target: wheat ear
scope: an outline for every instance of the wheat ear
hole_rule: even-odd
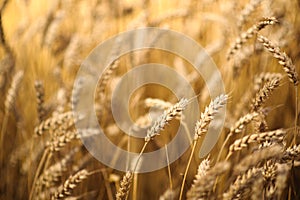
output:
[[[147,130],[147,134],[145,138],[145,142],[147,142],[149,141],[159,134],[170,121],[174,118],[178,116],[181,116],[182,112],[186,107],[188,104],[188,100],[184,98],[183,97],[180,101],[168,109],[156,120],[151,128]]]
[[[34,86],[35,86],[36,94],[37,106],[37,110],[39,122],[43,121],[46,115],[46,112],[44,106],[44,100],[45,92],[43,83],[40,81],[35,81]]]
[[[128,171],[123,177],[122,182],[121,180],[121,185],[116,194],[116,200],[127,200],[131,185],[133,177],[133,173],[130,171]]]
[[[209,170],[207,171],[206,175],[202,176],[202,178],[198,179],[195,180],[192,186],[187,193],[187,198],[188,200],[197,199],[208,199],[209,192],[211,192],[213,188],[213,186],[217,177],[222,174],[226,172],[230,167],[230,163],[228,162],[222,162],[218,163],[213,167]]]
[[[12,109],[15,102],[16,97],[21,81],[23,77],[24,73],[23,71],[18,71],[13,77],[11,85],[7,92],[4,104],[5,108],[4,113],[4,117],[2,123],[1,133],[0,140],[0,149],[2,149],[3,145],[4,134],[5,134],[7,126],[9,114]],[[1,154],[2,156],[2,153]]]
[[[286,133],[286,131],[282,129],[276,129],[278,130],[271,131],[255,134],[248,135],[243,137],[243,138],[235,140],[235,141],[229,148],[229,153],[227,156],[226,161],[234,152],[242,150],[244,148],[248,147],[249,144],[254,143],[261,143],[267,141],[272,141],[281,142],[283,139]]]
[[[225,200],[229,200],[238,198],[238,195],[242,196],[243,190],[250,186],[257,176],[261,173],[261,169],[257,168],[253,168],[249,170],[246,173],[239,176],[237,178],[230,186],[227,192],[223,194],[223,199]]]
[[[281,51],[279,47],[273,44],[270,40],[265,37],[261,35],[258,35],[257,40],[261,43],[262,43],[266,50],[272,53],[273,57],[277,59],[280,65],[282,65],[282,66],[284,70],[287,74],[289,78],[290,82],[291,82],[296,86],[298,85],[299,81],[299,77],[296,71],[295,65],[293,64],[291,59],[286,53]]]
[[[88,171],[84,169],[78,172],[73,175],[69,176],[69,178],[65,181],[63,185],[61,185],[51,198],[53,200],[57,200],[67,198],[65,197],[70,196],[73,191],[78,185],[80,183],[88,177],[89,173]]]
[[[267,26],[270,25],[272,25],[278,22],[276,18],[272,17],[268,17],[259,21],[257,24],[255,24],[251,27],[245,32],[241,33],[239,37],[237,38],[235,42],[231,47],[227,55],[227,60],[229,60],[243,45],[245,43],[261,30]]]
[[[255,111],[259,111],[259,110],[266,101],[270,96],[275,89],[279,87],[280,83],[280,79],[279,77],[275,77],[269,81],[267,81],[264,85],[258,92],[253,100],[252,106],[252,110]]]
[[[242,132],[248,123],[249,124],[257,115],[258,117],[258,113],[256,112],[251,112],[253,113],[249,113],[240,118],[234,125],[235,126],[231,127],[229,132],[225,140],[222,145],[217,158],[217,162],[219,161],[223,151],[225,147],[232,135],[237,134]]]
[[[238,163],[234,168],[234,173],[236,174],[243,173],[248,169],[255,166],[260,162],[266,160],[268,160],[272,158],[279,158],[282,156],[283,148],[278,145],[272,145],[272,146],[261,149],[247,156]]]
[[[196,123],[195,127],[195,131],[193,145],[192,149],[184,175],[182,183],[180,192],[179,199],[180,200],[182,199],[185,182],[191,162],[197,143],[198,139],[207,133],[209,125],[216,115],[221,108],[224,107],[228,99],[228,95],[221,94],[221,95],[217,97],[212,101],[210,103],[205,109],[203,113],[201,113],[200,118]]]
[[[247,20],[249,16],[259,5],[262,1],[263,0],[250,0],[250,1],[244,8],[241,12],[238,18],[238,22],[237,23],[239,28],[241,28],[244,23],[245,25],[245,23]]]

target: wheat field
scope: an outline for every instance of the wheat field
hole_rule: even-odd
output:
[[[0,200],[17,199],[86,199],[125,200],[218,199],[250,199],[255,200],[300,199],[300,164],[299,105],[300,25],[300,0],[244,0],[240,1],[222,0],[121,0],[1,0],[0,5],[0,86],[1,90],[0,115],[1,138],[0,143],[1,155]],[[159,63],[169,66],[188,80],[196,94],[200,112],[193,126],[189,146],[180,158],[160,169],[145,173],[137,173],[133,170],[121,171],[108,166],[98,160],[87,150],[75,125],[79,119],[72,114],[72,104],[78,100],[74,94],[74,81],[82,63],[94,48],[106,40],[120,33],[146,27],[156,27],[179,32],[191,38],[203,47],[216,64],[224,82],[225,93],[211,99],[204,78],[185,60],[168,52],[155,49],[137,51],[119,57],[105,70],[96,87],[94,106],[98,121],[111,142],[124,150],[137,153],[142,159],[144,154],[164,147],[175,137],[181,119],[185,119],[184,111],[189,107],[190,100],[186,95],[179,99],[168,88],[154,84],[145,85],[137,89],[129,99],[128,108],[136,129],[145,130],[145,138],[134,138],[124,133],[116,124],[111,109],[111,98],[120,78],[136,66],[149,63]],[[198,152],[207,134],[215,134],[208,131],[220,111],[226,107],[225,121],[216,144],[208,155],[200,159]],[[136,170],[143,159],[131,163]],[[157,115],[149,119],[149,112],[154,108]],[[168,41],[171,45],[177,41]],[[115,152],[116,160],[119,154]]]

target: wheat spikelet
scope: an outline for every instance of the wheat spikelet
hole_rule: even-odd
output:
[[[119,66],[119,62],[120,62],[119,60],[115,60],[111,65],[109,65],[108,69],[106,69],[102,75],[100,81],[99,79],[99,83],[96,89],[96,96],[97,94],[96,98],[98,97],[101,101],[102,96],[100,95],[103,95],[105,91],[105,89],[109,80],[112,76],[113,72],[115,72],[115,71]]]
[[[271,17],[260,20],[257,24],[256,24],[251,27],[245,32],[241,33],[241,35],[237,38],[235,42],[231,47],[227,55],[227,60],[229,60],[243,45],[245,43],[257,33],[264,28],[269,25],[272,25],[278,22],[276,18],[272,17]]]
[[[2,46],[3,46],[7,54],[12,55],[12,50],[10,46],[8,44],[6,40],[3,28],[3,24],[2,19],[3,13],[7,5],[8,1],[9,0],[4,0],[1,6],[0,13],[0,42]]]
[[[75,34],[76,35],[73,35],[65,51],[63,65],[65,68],[70,70],[73,66],[74,65],[79,64],[80,59],[78,59],[80,51],[81,41],[82,40],[83,40],[79,35]]]
[[[288,147],[285,151],[283,155],[283,159],[286,160],[299,160],[300,156],[300,144],[296,145],[294,145],[290,147]]]
[[[269,129],[268,124],[266,120],[266,116],[267,114],[262,111],[260,111],[258,116],[254,118],[254,131],[258,133],[261,132],[265,132]]]
[[[230,163],[228,162],[221,162],[219,163],[218,163],[213,167],[207,171],[206,175],[205,175],[200,179],[196,179],[194,182],[194,183],[187,193],[187,198],[188,200],[197,199],[207,199],[208,195],[208,194],[213,188],[213,186],[217,177],[222,174],[226,172],[230,167]]]
[[[265,163],[263,167],[262,176],[263,174],[264,182],[266,182],[268,184],[273,184],[274,180],[276,179],[276,175],[277,167],[276,163],[274,159],[271,159],[266,162]]]
[[[248,135],[243,137],[243,138],[235,140],[235,141],[229,148],[229,153],[227,157],[228,159],[233,153],[233,152],[242,150],[244,148],[248,147],[249,144],[254,143],[261,143],[267,141],[272,141],[281,142],[286,133],[286,131],[282,129],[276,129],[278,130],[271,131],[255,134]]]
[[[248,155],[238,163],[239,164],[235,166],[234,171],[235,174],[242,173],[246,171],[248,169],[255,166],[260,162],[266,160],[268,160],[272,158],[280,158],[282,155],[282,148],[278,145],[272,145],[274,146],[267,147],[263,149],[261,149],[253,153]]]
[[[192,190],[192,188],[196,187],[196,182],[198,182],[204,177],[205,177],[210,168],[210,160],[207,158],[203,160],[198,167],[197,173],[194,178],[193,183],[190,190]]]
[[[36,195],[39,195],[42,191],[44,189],[52,187],[58,182],[59,182],[61,178],[67,170],[67,164],[70,162],[72,155],[78,151],[78,148],[76,148],[65,156],[64,158],[54,164],[44,171],[43,172],[38,179],[36,183]]]
[[[205,109],[205,110],[202,114],[201,112],[200,118],[196,123],[195,127],[195,131],[194,140],[196,140],[201,137],[208,131],[208,127],[211,122],[214,118],[218,111],[220,109],[225,105],[228,99],[228,95],[225,95],[223,94],[217,97],[212,101],[210,103]]]
[[[145,98],[145,106],[151,108],[153,107],[156,108],[163,110],[170,108],[172,105],[171,103],[160,99],[151,98],[147,98],[146,100]]]
[[[264,73],[260,73],[260,74],[255,76],[254,80],[254,84],[253,88],[255,92],[258,92],[261,87],[263,87],[263,83],[270,81],[274,79],[282,79],[282,74],[278,73],[262,72]]]
[[[46,115],[46,112],[44,108],[44,97],[45,93],[43,83],[40,81],[35,81],[35,84],[34,84],[36,92],[37,107],[38,117],[39,121],[43,121]]]
[[[54,135],[51,140],[51,141],[47,143],[47,147],[51,150],[49,151],[55,152],[53,151],[58,151],[68,143],[72,140],[76,138],[79,138],[79,134],[78,134],[76,129],[74,130],[72,130],[64,132],[64,134],[60,135]]]
[[[147,135],[145,138],[145,142],[149,141],[159,134],[164,128],[173,118],[181,116],[182,112],[186,107],[188,103],[188,100],[184,98],[183,97],[180,101],[168,109],[164,111],[164,113],[156,120],[151,128],[147,130]]]
[[[274,78],[264,84],[263,88],[260,89],[253,100],[252,106],[252,110],[254,111],[258,111],[270,96],[275,89],[279,87],[280,83],[280,78],[276,77],[274,77]]]
[[[224,200],[228,200],[235,199],[241,195],[246,188],[250,186],[257,176],[261,173],[261,169],[257,168],[251,168],[251,169],[246,172],[246,173],[239,176],[237,178],[230,186],[228,190],[228,191],[223,194],[223,198]]]
[[[242,132],[247,124],[248,124],[259,115],[257,112],[251,112],[253,113],[249,113],[240,118],[230,129],[230,131],[229,135],[237,134]]]
[[[54,17],[54,18],[49,25],[49,26],[46,33],[45,34],[45,38],[43,42],[43,44],[47,45],[49,48],[53,43],[57,36],[58,30],[65,16],[65,11],[59,10],[61,11],[57,11],[57,12]]]
[[[247,45],[249,46],[244,46],[239,52],[239,56],[238,56],[234,59],[233,68],[233,77],[236,78],[239,76],[242,70],[250,60],[250,56],[254,54],[254,51],[253,46]]]
[[[60,126],[68,122],[73,121],[73,113],[71,112],[64,112],[66,113],[58,114],[58,115],[47,119],[43,121],[36,127],[35,128],[34,132],[38,135],[42,135],[45,131],[53,132]]]
[[[65,181],[63,185],[61,185],[51,198],[53,200],[63,199],[68,196],[70,196],[72,192],[78,185],[80,183],[85,179],[87,178],[89,174],[87,170],[86,171],[85,169],[78,172],[73,175],[69,176],[69,178]]]
[[[14,76],[12,80],[12,82],[10,88],[8,90],[5,100],[4,104],[5,106],[5,113],[9,113],[11,110],[15,101],[16,96],[18,88],[19,88],[20,84],[24,74],[23,71],[18,71]]]
[[[130,189],[133,177],[133,173],[129,171],[123,176],[122,182],[121,180],[121,185],[116,195],[116,200],[127,200],[127,199]]]
[[[280,65],[282,65],[284,70],[287,74],[289,78],[290,82],[291,82],[296,86],[298,85],[299,81],[299,77],[296,71],[296,69],[290,57],[288,57],[286,53],[281,51],[279,47],[274,45],[272,42],[265,37],[261,35],[258,35],[257,40],[262,43],[266,50],[272,53],[273,57],[277,59]]]
[[[247,20],[247,19],[252,12],[257,8],[262,1],[263,0],[250,0],[250,2],[246,4],[246,6],[244,8],[241,12],[238,18],[238,22],[237,23],[239,28],[241,28],[241,27]]]
[[[201,177],[204,177],[209,169],[210,169],[210,162],[209,158],[207,158],[203,160],[198,167],[197,174],[195,175],[195,179],[201,179]]]

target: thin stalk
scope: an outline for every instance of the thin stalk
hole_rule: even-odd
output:
[[[168,154],[167,145],[165,145],[166,155],[167,162],[168,166],[168,171],[169,183],[170,189],[172,192],[173,186],[172,181],[172,177],[171,172],[169,159]]]
[[[217,158],[216,163],[219,161],[223,151],[225,147],[225,146],[229,140],[230,138],[233,134],[230,132],[227,136],[221,147],[220,151]]]
[[[191,162],[191,161],[193,157],[194,152],[197,144],[197,140],[194,140],[192,149],[188,162],[184,175],[183,180],[181,186],[180,192],[179,199],[180,200],[182,199],[184,187],[185,186],[185,182],[187,175]]]
[[[42,157],[40,161],[34,177],[33,183],[31,189],[30,193],[29,200],[32,200],[34,191],[35,191],[35,188],[36,182],[41,172],[46,159],[48,156],[49,150],[47,147],[43,153]]]

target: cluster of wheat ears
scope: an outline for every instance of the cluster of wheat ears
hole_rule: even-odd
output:
[[[220,0],[155,0],[125,1],[111,0],[1,0],[0,11],[0,86],[1,90],[0,117],[1,134],[0,141],[0,199],[105,199],[109,200],[180,199],[300,199],[300,152],[298,95],[300,55],[300,2],[296,0],[244,0],[240,1]],[[134,67],[146,63],[161,63],[170,66],[187,79],[196,93],[201,113],[195,125],[194,136],[190,137],[190,148],[177,160],[163,168],[153,172],[138,174],[133,171],[122,172],[108,167],[97,160],[86,150],[80,139],[80,134],[74,125],[78,118],[73,117],[72,104],[76,103],[76,91],[82,89],[73,87],[74,80],[81,63],[99,43],[118,33],[142,27],[162,27],[180,32],[192,38],[205,48],[220,70],[227,93],[212,99],[202,78],[187,61],[170,53],[155,49],[143,50],[119,57],[105,71],[96,88],[94,106],[99,122],[106,135],[114,144],[127,151],[139,153],[140,157],[133,164],[137,167],[144,153],[165,147],[176,134],[181,119],[187,117],[182,113],[190,104],[186,96],[179,100],[166,88],[153,84],[145,85],[134,92],[129,102],[130,115],[135,122],[135,129],[144,129],[145,139],[134,138],[121,131],[114,121],[111,110],[112,93],[121,76]],[[212,121],[226,104],[226,120],[216,145],[205,158],[199,158],[198,152],[207,134]],[[158,115],[153,119],[149,117],[149,108],[156,108]]]

